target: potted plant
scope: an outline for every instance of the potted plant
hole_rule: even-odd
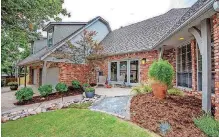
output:
[[[17,90],[18,88],[18,83],[16,82],[9,82],[8,85],[9,87],[10,85],[10,89],[13,90]]]
[[[163,99],[166,97],[168,86],[170,86],[172,82],[174,74],[174,70],[171,64],[167,61],[162,60],[158,60],[158,61],[153,62],[149,69],[149,73],[148,73],[152,89],[153,93],[156,98]]]
[[[85,94],[87,98],[93,98],[95,94],[95,89],[91,87],[87,87],[86,89],[85,87]]]
[[[90,84],[86,83],[85,82],[82,86],[84,90],[88,87],[91,87]]]

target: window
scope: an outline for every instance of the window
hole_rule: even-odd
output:
[[[53,28],[51,28],[47,33],[48,45],[49,47],[53,45]]]
[[[202,91],[202,57],[200,53],[200,51],[198,47],[198,44],[197,46],[197,54],[198,68],[197,66],[198,72],[197,71],[198,75],[198,91]],[[215,93],[215,75],[214,66],[215,68],[214,63],[214,47],[212,42],[211,49],[211,59],[212,63],[211,61],[212,69],[212,80],[211,84],[212,83],[211,87],[212,93]]]
[[[127,61],[121,61],[120,64],[120,76],[124,76],[125,78],[125,82],[127,82]]]
[[[117,62],[111,62],[111,81],[117,81]]]
[[[180,47],[179,49],[178,47],[177,62],[177,86],[185,87],[190,88],[192,88],[192,67],[191,50],[191,46],[189,43],[188,45]]]

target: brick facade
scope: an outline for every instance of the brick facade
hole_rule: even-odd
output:
[[[215,118],[219,120],[219,13],[216,13],[213,17],[213,31],[214,47],[214,61],[215,65],[214,63],[215,69]]]
[[[138,59],[140,64],[140,82],[144,82],[147,81],[148,77],[148,71],[149,67],[153,62],[153,61],[158,59],[158,53],[155,49],[154,51],[149,51],[136,53],[132,53],[119,55],[110,56],[106,58],[102,64],[102,65],[99,66],[100,70],[103,71],[103,75],[107,76],[108,74],[108,63],[112,61],[127,60],[134,59]],[[141,60],[144,58],[146,58],[146,62],[145,64],[141,64]]]
[[[197,61],[196,46],[196,41],[195,40],[191,40],[191,48],[192,62],[192,89],[193,91],[197,91]]]
[[[63,63],[58,63],[58,67],[60,68],[59,73],[59,81],[62,82],[66,83],[67,85],[71,85],[71,84],[73,80],[77,80],[81,82],[79,83],[85,83],[87,82],[86,77],[88,70],[88,66],[83,64],[79,64]]]
[[[174,70],[176,73],[176,49],[174,48],[170,48],[172,49],[164,50],[163,54],[163,58],[164,60],[168,60],[169,63],[173,66]],[[176,86],[176,74],[175,72],[174,79],[173,80],[174,86]]]

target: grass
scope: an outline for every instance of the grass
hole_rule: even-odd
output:
[[[72,104],[68,107],[71,108],[83,109],[88,109],[88,107],[90,107],[92,103],[90,102],[86,102],[86,103]]]
[[[169,95],[182,96],[184,96],[183,90],[182,92],[180,89],[174,88],[170,88],[172,89],[168,89],[168,91],[167,91]]]
[[[58,110],[56,111],[43,113],[14,121],[10,121],[6,123],[2,124],[2,137],[31,137],[35,136],[46,137],[104,137],[145,137],[158,136],[153,133],[147,131],[135,125],[125,121],[119,119],[113,116],[98,112],[96,112],[84,109],[73,109],[69,108],[69,109]]]
[[[216,121],[212,116],[208,115],[206,115],[206,114],[198,118],[194,119],[194,122],[197,127],[204,132],[207,136],[212,137],[219,137],[219,121]]]

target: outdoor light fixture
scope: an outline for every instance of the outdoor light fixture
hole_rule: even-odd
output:
[[[180,37],[179,40],[184,40],[184,38],[182,37]]]
[[[144,58],[141,60],[141,64],[145,64],[146,62],[146,58]]]
[[[219,0],[215,0],[213,6],[214,10],[217,12],[219,12]]]

